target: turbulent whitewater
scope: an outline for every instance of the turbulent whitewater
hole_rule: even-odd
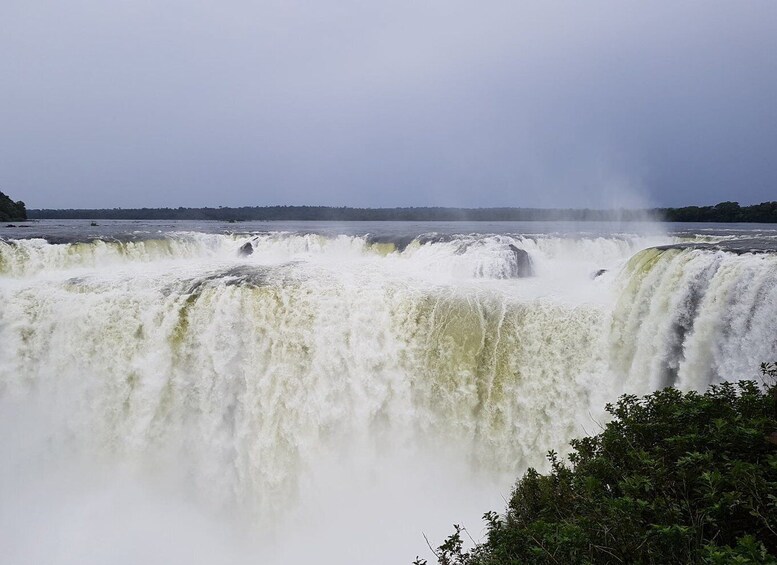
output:
[[[141,558],[147,562],[307,562],[408,562],[424,547],[420,532],[447,532],[450,522],[478,518],[527,466],[542,466],[548,449],[563,450],[569,438],[597,430],[603,405],[623,392],[644,393],[668,385],[697,390],[725,379],[754,378],[760,362],[777,359],[777,258],[774,234],[639,234],[625,233],[436,232],[432,224],[423,232],[402,228],[391,234],[255,230],[239,233],[169,229],[64,237],[6,237],[0,241],[0,399],[2,434],[0,544],[11,548],[9,562],[123,562]],[[110,541],[105,546],[65,535],[40,548],[34,541],[45,534],[63,530],[74,519]],[[138,521],[155,525],[136,531]]]

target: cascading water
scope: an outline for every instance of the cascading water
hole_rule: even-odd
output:
[[[138,542],[159,549],[141,555],[145,562],[214,562],[213,553],[234,562],[408,562],[419,550],[420,530],[445,532],[460,512],[474,521],[526,466],[543,466],[547,449],[563,450],[568,438],[596,430],[603,404],[624,391],[642,393],[667,385],[700,389],[721,379],[753,377],[759,362],[777,358],[777,254],[736,252],[696,244],[654,248],[681,240],[664,236],[596,235],[438,235],[387,237],[282,232],[232,235],[179,232],[150,237],[57,243],[35,238],[0,241],[0,400],[3,411],[0,449],[4,452],[0,542],[12,549],[9,562],[77,562],[122,561],[110,547],[95,555],[78,553],[72,541],[31,549],[17,522],[42,514],[58,528],[68,521],[56,513],[64,506],[106,508],[104,492],[115,498],[119,526],[99,529],[121,552],[136,556]],[[129,507],[140,520],[184,520],[167,545],[146,531],[134,532]],[[212,524],[239,523],[240,542]],[[170,506],[161,507],[149,492],[169,494]],[[82,497],[63,499],[75,482]]]
[[[772,359],[777,355],[777,335],[774,330],[777,319],[777,255],[769,252],[743,253],[736,251],[685,246],[643,250],[631,259],[622,277],[622,289],[614,312],[611,336],[611,360],[613,371],[624,376],[630,390],[642,393],[666,386],[703,390],[711,383],[752,377],[760,361]]]

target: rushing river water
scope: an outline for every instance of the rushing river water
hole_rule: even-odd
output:
[[[42,221],[0,229],[0,541],[4,563],[408,563],[426,548],[421,531],[437,541],[462,521],[477,536],[483,511],[502,508],[513,480],[529,466],[543,467],[548,449],[563,451],[569,438],[599,430],[605,404],[624,392],[643,394],[667,385],[699,390],[725,379],[755,378],[760,361],[777,360],[777,227],[764,225],[499,223],[263,223]]]

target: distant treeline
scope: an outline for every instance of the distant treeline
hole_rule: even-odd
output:
[[[28,210],[30,219],[69,219],[112,220],[129,219],[154,220],[273,221],[277,220],[318,221],[550,221],[558,220],[579,221],[623,221],[658,220],[684,222],[777,222],[777,202],[768,202],[756,205],[741,207],[737,202],[723,202],[715,206],[632,210],[625,209],[613,210],[579,209],[409,207],[401,208],[361,208],[314,206],[290,206],[197,208],[75,209],[48,209]]]
[[[558,209],[508,208],[456,208],[434,207],[365,208],[312,206],[270,206],[266,207],[170,208],[112,209],[99,209],[29,210],[30,218],[71,219],[110,219],[264,221],[285,220],[316,221],[510,221],[533,220],[609,220],[615,218],[630,220],[645,219],[645,211],[623,210]]]
[[[777,222],[777,201],[766,202],[749,206],[741,206],[736,202],[726,201],[716,205],[703,207],[693,206],[678,208],[672,208],[656,209],[656,214],[665,221],[682,222],[740,222],[773,223]]]

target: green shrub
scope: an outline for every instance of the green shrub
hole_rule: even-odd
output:
[[[463,549],[462,528],[457,529],[435,552],[440,565],[479,565],[607,563],[710,563],[777,563],[777,457],[775,407],[774,382],[762,387],[751,381],[713,386],[704,394],[668,388],[642,398],[627,395],[606,408],[613,418],[599,435],[573,440],[569,463],[562,462],[553,451],[548,455],[552,470],[545,476],[531,468],[517,483],[503,517],[491,511],[483,516],[487,525],[487,538],[468,552]],[[777,364],[762,365],[765,379],[777,379]],[[416,565],[427,563],[417,558]]]

